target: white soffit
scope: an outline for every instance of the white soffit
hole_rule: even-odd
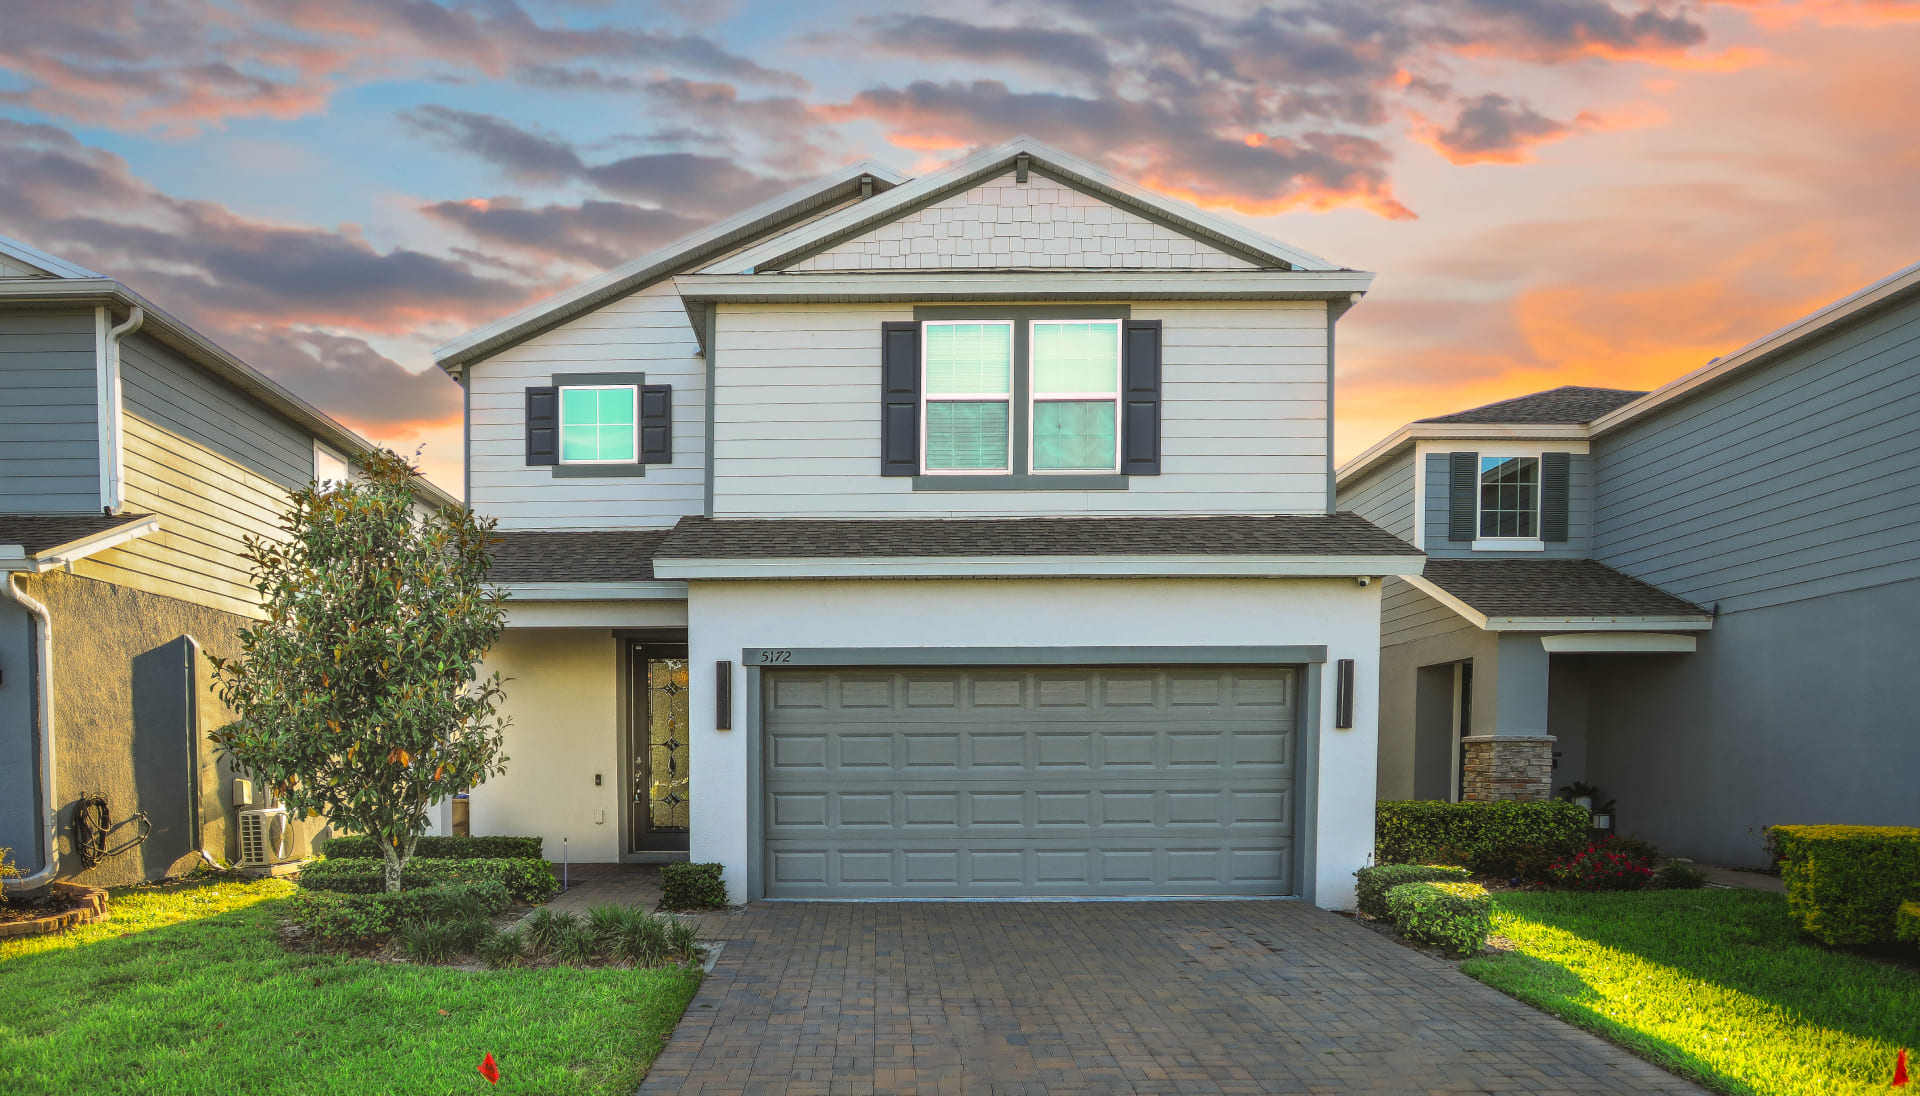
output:
[[[1691,653],[1697,650],[1697,636],[1689,635],[1642,632],[1557,633],[1541,636],[1541,643],[1548,653]]]

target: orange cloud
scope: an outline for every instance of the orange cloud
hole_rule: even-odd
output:
[[[1149,173],[1137,177],[1140,184],[1163,194],[1206,208],[1221,208],[1252,216],[1270,216],[1295,212],[1326,212],[1341,208],[1359,208],[1391,220],[1417,220],[1417,214],[1394,198],[1389,187],[1383,184],[1372,190],[1356,191],[1302,185],[1283,197],[1263,200],[1251,196],[1205,192],[1170,180],[1164,176]]]
[[[1804,22],[1825,26],[1870,27],[1920,22],[1920,7],[1911,0],[1712,0],[1718,5],[1744,10],[1756,24],[1767,30],[1780,30]]]

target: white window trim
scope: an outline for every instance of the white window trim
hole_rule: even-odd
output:
[[[1544,486],[1544,451],[1535,449],[1526,452],[1506,453],[1478,452],[1480,467],[1476,469],[1474,527],[1476,532],[1482,528],[1482,489],[1484,485],[1480,478],[1485,474],[1485,462],[1490,459],[1501,461],[1532,457],[1535,461],[1536,475],[1534,508],[1536,535],[1529,537],[1493,537],[1477,535],[1472,545],[1474,551],[1545,551],[1545,542],[1538,534],[1541,529]]]
[[[1588,440],[1575,438],[1558,438],[1522,441],[1457,438],[1447,438],[1436,440],[1423,439],[1415,442],[1413,454],[1414,518],[1414,547],[1427,548],[1427,521],[1430,508],[1427,489],[1427,468],[1429,456],[1450,454],[1459,451],[1474,451],[1483,456],[1542,455],[1545,451],[1566,452],[1572,455],[1589,455],[1590,449]],[[1447,497],[1443,491],[1439,500],[1444,503]]]
[[[556,458],[561,465],[632,465],[640,462],[639,426],[640,413],[639,386],[632,384],[588,385],[560,385],[556,393]],[[565,455],[565,432],[567,424],[565,413],[565,393],[569,391],[603,391],[622,390],[632,394],[632,457],[627,459],[568,460]]]
[[[1124,322],[1118,318],[1089,318],[1065,320],[1029,320],[1027,374],[1029,394],[1028,403],[1028,473],[1035,476],[1112,474],[1119,473],[1122,425],[1120,417],[1121,389],[1124,364],[1121,360]],[[1110,393],[1050,393],[1043,397],[1038,393],[1033,362],[1036,328],[1042,325],[1113,323],[1114,344],[1115,377],[1114,388]],[[1109,466],[1065,469],[1040,469],[1035,462],[1035,405],[1040,402],[1091,402],[1099,400],[1112,403],[1114,418],[1114,436],[1113,459]]]
[[[344,471],[345,479],[351,480],[353,468],[352,462],[332,448],[316,439],[313,441],[314,461],[314,480],[324,487],[333,481],[322,479],[320,466],[323,459],[329,459],[338,463]]]
[[[1505,551],[1538,552],[1545,551],[1546,545],[1542,539],[1518,537],[1512,538],[1502,538],[1482,537],[1471,542],[1474,551]]]
[[[1015,373],[1019,366],[1015,349],[1013,320],[977,319],[927,320],[920,323],[919,384],[919,452],[920,474],[931,476],[1005,476],[1012,472],[1012,441],[1014,392],[1017,387]],[[1007,329],[1008,361],[1007,391],[1004,395],[986,394],[942,394],[936,397],[929,392],[928,379],[927,330],[937,326],[989,326],[1003,326]],[[1001,467],[982,469],[932,469],[927,458],[929,435],[927,424],[928,406],[937,399],[941,402],[1003,402],[1007,409],[1006,446]]]

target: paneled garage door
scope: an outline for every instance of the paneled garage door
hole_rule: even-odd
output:
[[[788,671],[767,674],[763,687],[765,872],[769,897],[932,897],[1292,894],[1297,673],[1292,668],[1182,667],[1161,668],[907,669]]]

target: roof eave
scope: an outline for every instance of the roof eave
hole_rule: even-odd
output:
[[[1365,475],[1406,448],[1420,441],[1484,440],[1488,441],[1525,440],[1579,441],[1590,438],[1590,428],[1583,424],[1459,424],[1416,422],[1404,426],[1342,465],[1335,475],[1337,485]]]
[[[656,557],[654,567],[657,577],[689,580],[825,578],[864,579],[901,578],[1072,578],[1231,577],[1254,578],[1350,578],[1418,574],[1426,560],[1422,555],[1397,554],[1283,555],[1205,555],[1168,553],[1149,555],[1083,555],[840,556],[744,559],[740,558]]]
[[[41,573],[65,566],[106,550],[159,531],[162,524],[157,516],[149,515],[28,554],[21,545],[7,545],[15,551],[0,553],[0,571],[23,571]]]
[[[713,303],[783,303],[869,301],[953,301],[986,302],[1036,299],[1057,300],[1355,300],[1370,288],[1374,274],[1354,271],[1049,271],[888,271],[805,274],[688,274],[675,277],[675,288],[689,306]]]

